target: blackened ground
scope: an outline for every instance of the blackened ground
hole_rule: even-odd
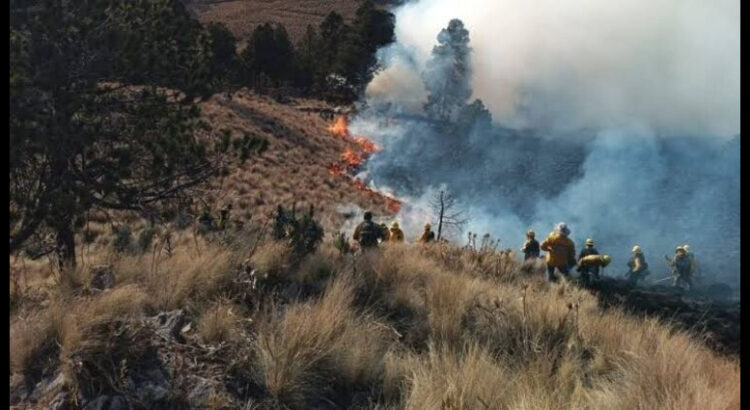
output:
[[[731,289],[722,284],[717,284],[701,287],[693,291],[685,291],[669,286],[661,285],[634,287],[624,280],[604,277],[599,280],[586,286],[597,296],[600,306],[604,309],[614,306],[622,307],[628,312],[640,315],[655,316],[672,321],[680,328],[689,330],[701,336],[708,346],[720,353],[739,357],[740,349],[740,301],[731,297]]]

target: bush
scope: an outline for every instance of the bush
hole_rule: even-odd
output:
[[[131,249],[132,243],[132,234],[131,229],[126,224],[120,227],[115,229],[114,234],[114,239],[112,245],[116,252],[121,253],[127,252]]]
[[[158,231],[157,227],[149,226],[140,232],[137,242],[138,250],[140,253],[144,253],[148,251],[151,247],[154,238]]]
[[[300,218],[296,217],[294,208],[289,212],[285,210],[279,205],[275,216],[272,234],[274,239],[278,241],[288,241],[293,252],[298,258],[314,252],[322,241],[324,233],[322,226],[314,219],[314,211],[311,205],[309,211]]]

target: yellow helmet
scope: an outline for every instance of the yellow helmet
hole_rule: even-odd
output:
[[[391,228],[394,229],[399,228],[399,225],[397,221],[393,221],[391,225]]]
[[[430,230],[431,228],[431,224],[428,223],[424,225],[425,230]]]
[[[587,238],[585,242],[585,245],[590,246],[594,246],[594,242],[592,238]]]
[[[641,249],[640,246],[636,245],[632,248],[632,253],[641,253]]]
[[[601,260],[601,265],[602,267],[606,267],[611,261],[611,257],[610,256],[605,254],[606,255],[602,255]]]

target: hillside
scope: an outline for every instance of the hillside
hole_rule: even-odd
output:
[[[348,21],[353,18],[355,10],[360,5],[357,1],[349,0],[215,0],[192,0],[187,3],[190,9],[202,23],[215,22],[224,23],[237,39],[241,48],[257,25],[267,22],[275,22],[282,23],[289,34],[291,42],[296,43],[303,36],[308,25],[316,26],[321,23],[327,14],[334,11],[340,14]]]
[[[229,98],[223,94],[214,96],[208,101],[201,104],[202,114],[215,130],[229,130],[232,139],[239,139],[248,134],[268,140],[268,149],[261,154],[252,156],[242,163],[236,159],[225,164],[228,174],[213,178],[205,192],[205,200],[214,206],[215,211],[226,203],[233,203],[233,215],[242,221],[261,220],[273,213],[278,205],[289,208],[296,203],[297,209],[306,209],[313,204],[323,225],[330,230],[340,227],[346,216],[336,211],[339,205],[351,204],[372,210],[375,215],[393,215],[395,202],[383,196],[362,189],[344,173],[332,172],[332,165],[345,164],[347,154],[362,157],[367,155],[362,145],[352,138],[342,138],[329,130],[336,118],[332,112],[334,108],[318,101],[297,99],[281,104],[270,98],[242,90]]]
[[[615,307],[602,311],[593,295],[568,283],[546,284],[542,266],[526,274],[512,257],[489,250],[467,250],[448,245],[385,244],[380,252],[346,255],[327,243],[308,256],[294,257],[284,243],[261,240],[256,233],[246,232],[234,243],[222,244],[221,236],[206,235],[194,240],[188,231],[177,232],[172,252],[118,254],[102,246],[89,253],[86,263],[58,280],[41,262],[11,260],[26,280],[11,290],[10,345],[12,408],[121,408],[372,409],[561,409],[565,408],[618,409],[740,409],[739,359],[718,356],[693,336],[660,320],[631,317]]]

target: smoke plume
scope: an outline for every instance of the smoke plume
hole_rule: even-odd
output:
[[[740,108],[740,0],[720,0],[708,2],[697,0],[566,1],[546,0],[513,1],[471,0],[460,2],[448,0],[421,0],[406,4],[395,12],[398,51],[413,50],[408,59],[423,65],[428,58],[439,33],[453,17],[462,20],[471,37],[474,97],[482,99],[490,109],[496,121],[515,127],[548,127],[555,130],[615,126],[635,120],[680,134],[733,136],[739,132]],[[389,70],[385,70],[371,85],[382,90],[388,87]],[[401,93],[422,88],[418,81],[407,87],[395,81],[391,88]],[[406,61],[392,56],[391,60]]]
[[[367,109],[351,123],[352,132],[368,136],[384,148],[369,160],[364,174],[376,187],[385,188],[408,201],[399,216],[404,226],[417,231],[426,220],[425,205],[437,188],[449,189],[467,206],[472,218],[466,230],[500,237],[502,248],[519,248],[529,227],[544,237],[558,220],[567,222],[578,250],[587,237],[593,237],[599,250],[614,257],[609,274],[622,274],[632,245],[641,245],[656,279],[669,273],[662,255],[673,255],[675,245],[689,243],[709,281],[739,281],[739,1],[600,2],[584,0],[565,2],[538,0],[519,2],[425,0],[409,3],[396,10],[397,43],[379,51],[383,69],[367,88]],[[436,74],[428,69],[438,34],[455,18],[461,19],[470,36],[471,99],[481,99],[494,118],[491,127],[477,122],[447,124],[425,119],[424,107],[435,87],[425,87],[425,73]]]

